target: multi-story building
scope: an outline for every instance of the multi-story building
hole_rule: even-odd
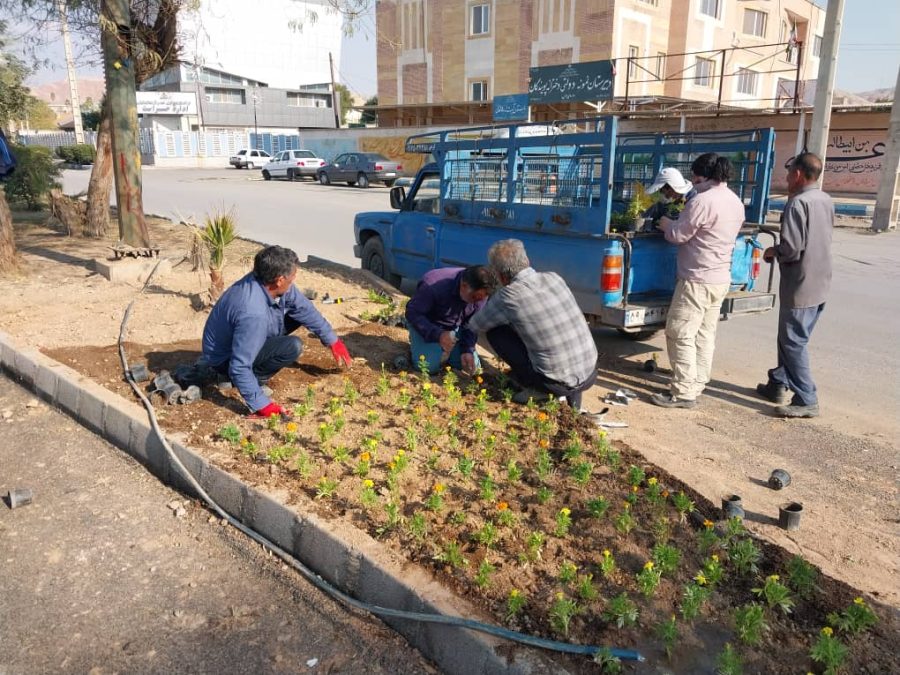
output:
[[[794,82],[815,78],[824,25],[824,10],[808,0],[635,0],[380,0],[377,5],[379,118],[382,125],[450,122],[454,111],[476,122],[491,118],[489,102],[494,96],[528,92],[530,67],[608,60],[615,63],[615,97],[620,104],[647,106],[655,102],[696,101],[706,105],[775,108],[794,95]],[[538,117],[590,110],[579,103],[534,110]]]

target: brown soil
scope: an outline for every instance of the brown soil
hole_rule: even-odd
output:
[[[727,573],[694,623],[678,619],[680,634],[671,665],[677,673],[711,669],[725,641],[736,643],[732,609],[755,599],[751,591],[770,573],[786,578],[787,551],[759,542],[763,555],[756,573],[739,574],[723,546],[700,553],[696,527],[680,523],[671,501],[653,505],[649,477],[673,492],[684,490],[704,515],[714,518],[718,511],[704,498],[624,444],[600,441],[594,428],[553,407],[533,410],[503,404],[497,372],[489,370],[484,384],[488,399],[479,411],[476,386],[464,377],[459,386],[470,390],[455,404],[438,377],[427,391],[417,375],[380,374],[381,365],[406,349],[404,331],[358,321],[360,312],[380,309],[352,279],[303,269],[296,284],[350,299],[346,304],[321,306],[356,358],[350,371],[337,371],[327,350],[310,338],[298,365],[279,374],[271,382],[277,401],[297,408],[292,426],[244,419],[246,410],[235,392],[206,388],[203,401],[188,406],[156,407],[165,430],[187,433],[189,443],[216,464],[270,490],[284,491],[302,509],[312,504],[322,516],[347,519],[412,560],[432,569],[436,576],[513,627],[544,636],[563,637],[550,621],[549,610],[559,592],[579,605],[567,638],[580,643],[639,647],[652,661],[665,659],[653,628],[678,612],[681,594],[713,552],[721,557]],[[19,247],[27,255],[62,260],[66,263],[29,267],[45,275],[44,283],[26,283],[27,295],[0,303],[17,307],[18,315],[4,311],[0,328],[44,348],[47,353],[124,396],[132,395],[122,376],[115,346],[122,311],[137,287],[113,287],[79,267],[84,243],[39,230]],[[191,309],[188,295],[203,288],[206,280],[177,269],[138,301],[129,329],[128,359],[144,360],[154,372],[197,358],[204,315]],[[859,592],[823,574],[811,597],[797,599],[792,615],[767,609],[768,630],[759,646],[738,646],[748,672],[791,673],[813,669],[808,651],[830,612],[844,610]],[[898,625],[892,612],[871,601],[881,618],[876,628],[849,640],[848,672],[873,673],[898,672],[891,645],[897,643]],[[645,599],[635,582],[655,542],[665,540],[682,552],[678,570],[664,576],[654,596]],[[604,615],[613,597],[625,592],[641,612],[636,626],[617,630]],[[573,562],[580,580],[591,573],[598,598],[587,600],[558,578],[563,561]],[[507,621],[506,606],[513,588],[526,596],[526,610]],[[614,527],[630,497],[635,527],[627,536]],[[606,548],[615,559],[618,570],[605,579],[598,569]],[[601,497],[610,503],[602,518],[591,517],[587,501]],[[183,246],[184,229],[159,225],[174,247]],[[483,561],[494,566],[488,586],[478,587],[475,578]],[[554,531],[562,509],[570,509],[572,524],[567,535]],[[647,473],[634,494],[627,479],[631,464]],[[580,462],[590,462],[590,476],[582,487],[572,474]],[[544,535],[540,555],[529,555],[528,538],[535,531]],[[361,502],[366,479],[373,481],[374,503],[366,509]],[[550,458],[549,473],[539,475],[543,440]],[[440,509],[427,508],[437,485],[442,486]],[[499,502],[507,504],[513,522],[503,526]],[[510,479],[508,461],[516,460],[522,478]],[[361,454],[371,452],[369,472],[362,477]],[[451,565],[453,542],[465,564]],[[497,529],[491,543],[484,542],[489,522]],[[397,505],[396,523],[390,518],[389,503]],[[538,498],[542,488],[551,492],[545,504]],[[65,303],[59,302],[57,284],[64,286]],[[484,492],[488,475],[495,494]],[[464,464],[469,458],[474,464],[470,476]],[[235,268],[228,282],[244,271]],[[430,410],[428,394],[437,398]]]

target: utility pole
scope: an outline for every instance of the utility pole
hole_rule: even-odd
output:
[[[134,56],[132,52],[130,7],[127,0],[101,0],[101,42],[103,50],[105,78],[111,117],[113,165],[116,191],[120,240],[119,245],[148,250],[151,244],[142,206],[141,171],[140,153],[138,143],[138,124],[136,102],[136,86]]]
[[[820,58],[817,86],[808,149],[820,157],[824,165],[826,159],[834,85],[844,5],[844,0],[828,0],[825,22],[825,27]],[[822,183],[824,171],[819,180],[819,187]]]
[[[335,128],[340,128],[341,126],[340,120],[339,99],[335,84],[334,65],[331,51],[329,54],[329,59],[331,78],[332,101],[335,123]]]
[[[60,17],[60,23],[70,91],[70,99],[72,108],[75,138],[76,144],[84,144],[83,122],[81,117],[80,102],[77,87],[77,80],[67,22],[66,0],[57,0],[57,6]]]
[[[898,69],[898,78],[895,88],[890,121],[887,146],[882,162],[881,179],[877,196],[872,227],[873,231],[883,231],[896,228],[900,219],[900,69]]]

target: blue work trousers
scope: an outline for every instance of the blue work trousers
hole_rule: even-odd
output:
[[[430,374],[436,374],[441,369],[444,352],[439,342],[427,342],[414,328],[410,327],[409,334],[412,363],[412,368],[417,369],[421,355],[428,365]],[[461,357],[462,353],[457,331],[450,331],[457,335],[457,341],[447,359],[447,363],[454,369],[462,369]],[[477,353],[473,353],[475,368],[480,368],[480,361]]]
[[[799,308],[781,307],[779,313],[777,344],[778,354],[778,366],[768,372],[769,382],[789,388],[793,393],[792,405],[809,406],[818,404],[816,385],[812,379],[807,346],[812,332],[825,307],[823,303],[815,307]]]

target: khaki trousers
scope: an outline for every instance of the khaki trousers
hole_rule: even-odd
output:
[[[702,392],[710,377],[715,345],[715,335],[722,303],[729,290],[730,284],[717,284],[713,285],[690,281],[678,280],[668,313],[665,333],[669,359],[673,373],[670,389],[672,395],[684,399],[696,399]]]

